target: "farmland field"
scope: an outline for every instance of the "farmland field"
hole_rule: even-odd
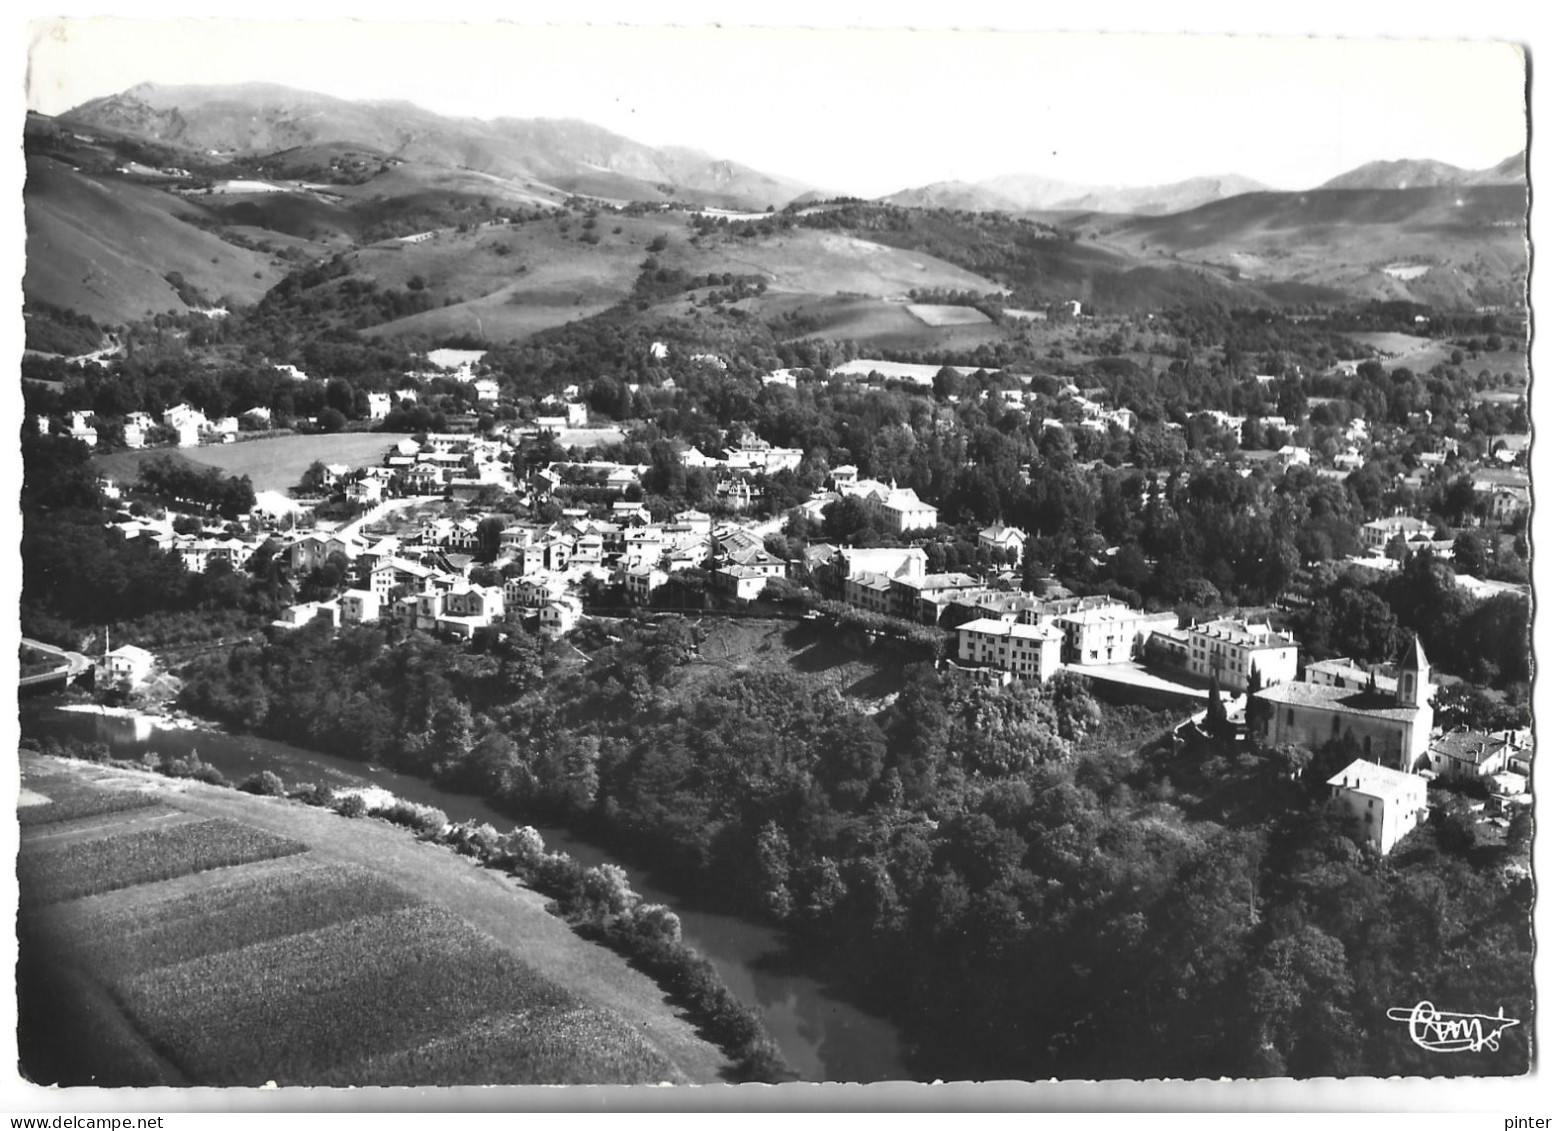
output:
[[[920,304],[914,303],[907,306],[909,313],[927,325],[937,327],[964,325],[984,325],[990,323],[990,319],[981,311],[968,306],[935,304]]]
[[[22,904],[68,900],[215,868],[220,868],[306,851],[303,844],[221,818],[179,825],[173,828],[144,830],[102,839],[24,845],[17,861]]]
[[[155,798],[145,794],[125,792],[120,793],[82,792],[58,796],[51,790],[43,795],[46,801],[26,806],[18,811],[18,823],[24,827],[64,822],[154,806],[158,804]]]
[[[424,906],[359,918],[162,967],[120,983],[129,1013],[148,1037],[194,1078],[216,1084],[259,1085],[272,1078],[283,1084],[321,1083],[326,1073],[364,1058],[415,1048],[485,1018],[573,1005],[563,991],[448,912]]]
[[[406,436],[402,434],[354,432],[348,433],[280,436],[250,441],[176,449],[147,449],[94,457],[94,465],[103,473],[123,482],[134,481],[144,460],[172,454],[196,464],[216,468],[231,476],[248,475],[256,492],[271,490],[285,492],[296,485],[314,460],[357,468],[377,465],[391,447]]]
[[[664,1003],[664,992],[609,951],[580,939],[544,909],[545,899],[498,874],[378,821],[352,821],[301,804],[133,771],[46,759],[23,752],[24,786],[48,802],[96,809],[102,819],[63,846],[46,838],[59,824],[24,826],[19,870],[21,1041],[23,1071],[37,1082],[124,1085],[398,1085],[687,1082],[719,1080],[725,1059]],[[133,830],[137,813],[115,810],[123,796],[147,797],[186,823],[152,833]]]

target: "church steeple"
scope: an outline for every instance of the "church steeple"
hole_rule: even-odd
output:
[[[1430,665],[1417,634],[1413,634],[1400,659],[1397,695],[1399,706],[1416,708],[1429,705],[1431,698]]]

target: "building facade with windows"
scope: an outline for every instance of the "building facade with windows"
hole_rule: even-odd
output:
[[[1212,677],[1220,688],[1230,691],[1245,691],[1251,672],[1257,669],[1260,686],[1267,687],[1295,678],[1299,656],[1298,645],[1291,634],[1273,630],[1265,623],[1253,623],[1227,618],[1189,627],[1187,631],[1187,670],[1199,679]]]
[[[1430,745],[1432,721],[1430,667],[1417,637],[1405,650],[1394,691],[1293,681],[1277,684],[1257,693],[1256,698],[1267,704],[1264,740],[1271,746],[1298,744],[1314,751],[1332,740],[1350,740],[1358,745],[1362,759],[1410,773],[1417,770]]]

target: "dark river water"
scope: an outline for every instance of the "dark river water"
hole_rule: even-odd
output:
[[[817,979],[775,968],[784,940],[776,929],[736,916],[699,909],[656,885],[645,871],[560,828],[538,825],[549,850],[562,850],[587,865],[613,863],[623,867],[636,891],[647,901],[669,905],[680,917],[685,941],[712,961],[726,983],[742,1002],[757,1009],[789,1065],[808,1081],[870,1082],[908,1078],[898,1031],[890,1024],[832,996]],[[439,807],[454,821],[478,820],[505,832],[516,824],[477,798],[446,792],[421,779],[261,738],[207,731],[153,728],[130,719],[63,711],[38,700],[22,704],[22,735],[105,742],[120,758],[137,758],[146,751],[183,757],[194,751],[235,783],[261,770],[272,770],[290,787],[318,781],[334,787],[375,786],[412,801]]]

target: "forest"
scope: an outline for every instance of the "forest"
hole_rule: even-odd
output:
[[[382,630],[301,631],[194,665],[180,705],[228,725],[410,771],[489,798],[520,817],[548,816],[631,849],[684,890],[783,924],[798,956],[906,1027],[918,1076],[946,1078],[1512,1073],[1527,1070],[1527,1038],[1455,1067],[1385,1032],[1384,1010],[1424,999],[1505,1007],[1509,1016],[1532,1017],[1530,878],[1511,863],[1526,859],[1528,827],[1518,820],[1506,846],[1478,844],[1467,819],[1449,806],[1385,860],[1365,854],[1325,806],[1324,774],[1349,751],[1263,752],[1224,746],[1188,753],[1169,742],[1167,717],[1097,704],[1074,677],[996,689],[905,659],[899,696],[878,716],[781,667],[727,673],[700,661],[698,626],[675,616],[580,633],[585,658],[520,637],[468,654],[421,636],[393,640]]]

